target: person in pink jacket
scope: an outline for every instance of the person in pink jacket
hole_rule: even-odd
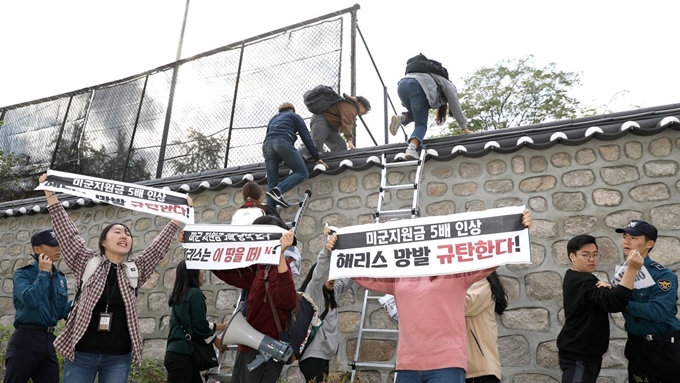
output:
[[[450,275],[396,278],[353,278],[354,282],[369,290],[388,293],[394,296],[399,312],[399,339],[396,368],[397,372],[396,383],[465,383],[467,360],[466,328],[465,321],[465,300],[468,287],[475,282],[486,278],[496,267],[483,270]],[[527,227],[531,227],[531,213],[526,209],[523,213],[522,223]]]

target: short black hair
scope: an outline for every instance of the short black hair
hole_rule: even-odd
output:
[[[361,96],[358,96],[356,97],[360,104],[362,104],[365,108],[367,112],[371,110],[371,106],[370,103],[365,97]]]
[[[594,244],[598,250],[598,246],[596,242],[596,238],[590,235],[584,234],[582,235],[578,235],[574,237],[568,242],[567,247],[567,254],[575,253],[579,250],[584,246],[588,244]]]

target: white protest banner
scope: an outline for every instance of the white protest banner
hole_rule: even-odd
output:
[[[47,190],[96,200],[120,207],[169,218],[185,223],[194,223],[194,208],[187,205],[187,195],[180,193],[133,184],[52,170],[47,170],[47,181],[41,184],[34,190]]]
[[[337,230],[338,238],[336,246],[331,255],[331,265],[329,279],[335,279],[347,277],[372,277],[379,278],[424,276],[452,274],[480,270],[505,264],[530,263],[530,245],[527,228],[522,224],[522,214],[524,206],[494,209],[443,216],[436,216],[341,228]]]
[[[186,264],[188,269],[220,270],[241,268],[256,264],[265,264],[278,265],[280,256],[280,239],[287,230],[273,225],[220,225],[197,224],[185,226],[183,247]]]
[[[645,266],[643,265],[640,270],[637,271],[634,284],[633,289],[642,289],[650,287],[656,284],[651,275]],[[615,287],[620,283],[627,268],[628,262],[626,261],[621,265],[616,266],[614,276],[611,281],[611,285]]]

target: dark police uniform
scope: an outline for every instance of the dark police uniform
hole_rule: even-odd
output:
[[[680,320],[676,319],[677,309],[678,279],[674,273],[660,264],[652,260],[648,256],[644,260],[644,265],[651,275],[655,283],[652,287],[641,289],[634,289],[632,297],[623,314],[625,318],[625,328],[628,333],[628,339],[625,349],[625,354],[628,360],[629,382],[661,383],[675,383],[680,382]]]
[[[34,383],[57,383],[59,379],[59,367],[53,343],[55,339],[54,328],[59,320],[65,317],[69,309],[66,277],[54,265],[51,273],[39,270],[37,259],[35,262],[17,270],[14,274],[13,302],[16,310],[14,324],[15,330],[8,344],[5,362],[6,366],[5,383],[25,383],[31,378]]]

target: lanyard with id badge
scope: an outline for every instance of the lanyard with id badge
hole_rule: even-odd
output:
[[[106,292],[105,290],[106,302],[105,311],[100,313],[99,325],[98,326],[98,331],[111,331],[112,317],[112,313],[108,312],[108,308],[113,294],[116,288],[118,279],[116,274],[116,279],[109,293],[109,284],[107,279],[106,284]],[[115,272],[117,273],[117,268]]]

